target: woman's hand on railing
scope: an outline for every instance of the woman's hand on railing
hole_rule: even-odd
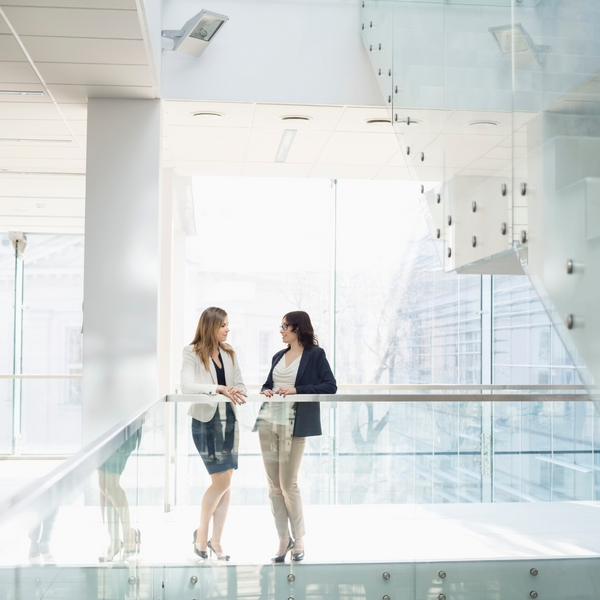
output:
[[[233,404],[241,405],[245,403],[245,399],[247,396],[245,392],[239,388],[232,386],[224,386],[218,385],[216,391],[230,399]]]
[[[261,395],[265,395],[268,399],[269,398],[273,397],[273,391],[269,389],[268,389],[260,392]]]
[[[287,386],[282,386],[275,391],[275,395],[276,394],[283,396],[284,398],[288,395],[292,395],[296,394],[296,391],[295,387]]]

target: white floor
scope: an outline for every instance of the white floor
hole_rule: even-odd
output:
[[[404,505],[367,505],[305,506],[307,533],[305,540],[306,562],[321,563],[355,562],[488,560],[529,558],[590,557],[600,556],[600,503],[588,502],[559,503]],[[199,559],[192,554],[192,532],[197,526],[198,508],[184,507],[165,514],[158,508],[132,509],[132,517],[141,532],[141,551],[136,563],[173,565],[197,563]],[[96,565],[108,542],[107,534],[98,508],[63,507],[58,515],[52,537],[51,548],[57,563],[66,565],[85,564]],[[231,506],[222,545],[232,558],[231,564],[268,564],[276,549],[277,541],[269,506]],[[28,564],[29,538],[22,532],[14,536],[15,544],[7,545],[0,558],[0,564]]]

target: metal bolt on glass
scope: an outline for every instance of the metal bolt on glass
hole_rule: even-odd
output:
[[[383,579],[385,580],[389,580],[391,576],[389,572],[384,572],[382,575]]]
[[[364,29],[364,22],[361,27],[362,29],[363,31]]]
[[[538,597],[538,593],[535,591],[531,591],[530,594],[529,594],[531,598],[536,598]]]
[[[398,120],[398,114],[396,113],[394,119],[396,123]]]
[[[573,329],[573,328],[575,324],[575,318],[573,314],[568,314],[565,318],[565,324],[568,330],[569,329]]]
[[[369,46],[369,50],[371,53],[372,49],[372,45]]]
[[[391,600],[389,595],[384,595],[382,598],[382,600]]]
[[[391,103],[391,95],[389,95],[388,98],[388,103]]]
[[[379,43],[379,47],[378,48],[380,52],[382,48],[382,44],[380,43]]]
[[[381,69],[378,70],[378,74],[380,77],[382,72]]]
[[[450,215],[448,215],[448,225],[451,226],[452,224],[452,216]]]
[[[198,581],[197,575],[196,577],[195,575],[190,578],[190,583],[194,584],[195,585]]]
[[[408,125],[410,125],[411,121],[410,116],[407,116],[406,123]]]
[[[420,160],[423,162],[425,160],[425,156],[424,152],[421,152],[420,156]]]
[[[441,232],[439,228],[437,229],[436,230],[436,237],[438,240],[441,236]]]
[[[448,248],[447,251],[447,257],[450,258],[451,258],[452,253],[451,248]]]
[[[527,185],[524,181],[522,184],[521,182],[521,195],[524,196],[526,195],[527,191]]]
[[[392,70],[390,69],[388,69],[388,76],[391,76],[392,74]]]
[[[288,582],[290,582],[290,583],[295,581],[295,575],[290,573],[287,577]]]
[[[525,230],[521,230],[520,239],[523,244],[527,242],[527,233]]]
[[[438,192],[438,194],[436,194],[436,203],[440,204],[441,202],[441,196]]]
[[[537,576],[538,574],[538,570],[536,568],[532,568],[531,570],[530,568],[530,574],[533,576]]]
[[[472,204],[472,212],[474,212],[475,213],[477,209],[477,205],[476,201],[473,201]]]
[[[422,185],[420,186],[421,192],[422,195],[424,192],[424,185]]]
[[[438,596],[438,600],[446,600],[446,598],[445,594],[439,594]]]
[[[372,20],[370,23],[370,28],[374,27],[373,26]]]
[[[131,576],[128,578],[128,582],[130,585],[134,585],[136,582],[136,578],[135,576]]]
[[[409,155],[410,155],[410,147],[408,146],[406,150],[406,154]]]
[[[502,235],[506,235],[507,231],[507,225],[504,221],[501,225],[501,233]]]
[[[571,261],[570,259],[566,261],[566,270],[567,274],[572,274],[574,269],[574,265],[572,259]]]
[[[476,236],[472,236],[472,247],[476,247],[477,243]]]
[[[504,182],[501,186],[501,192],[502,196],[506,196],[507,192],[507,186]]]
[[[398,86],[395,86],[395,91],[394,89],[396,95],[398,92]]]
[[[438,576],[443,579],[444,578],[446,577],[446,572],[442,570],[438,572]]]

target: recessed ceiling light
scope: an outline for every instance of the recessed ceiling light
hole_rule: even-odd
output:
[[[280,120],[288,122],[291,121],[309,121],[313,119],[309,116],[303,115],[286,115],[280,117],[279,116]]]
[[[285,129],[283,133],[280,142],[275,158],[275,162],[281,163],[286,161],[287,157],[296,134],[296,130]]]
[[[387,118],[370,118],[372,119],[367,119],[365,122],[369,125],[387,124],[391,124],[391,119]]]
[[[224,117],[223,113],[203,111],[198,111],[200,112],[195,112],[191,113],[192,117],[204,120],[218,120]]]
[[[43,96],[45,92],[39,91],[30,91],[8,90],[0,90],[0,95],[19,96]]]
[[[476,120],[468,123],[468,127],[469,126],[486,128],[495,127],[501,124],[500,123],[496,121],[488,120]]]

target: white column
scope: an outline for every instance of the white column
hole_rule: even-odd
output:
[[[88,109],[84,287],[83,443],[89,442],[142,406],[158,397],[157,342],[158,338],[159,254],[159,225],[161,181],[161,107],[160,100],[90,99]]]

